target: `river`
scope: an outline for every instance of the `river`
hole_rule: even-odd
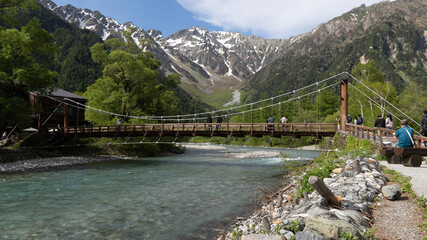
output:
[[[318,155],[318,151],[287,150],[209,145],[190,145],[184,154],[141,159],[127,160],[74,167],[64,170],[31,173],[0,175],[0,239],[148,239],[152,240],[177,239],[212,239],[225,231],[237,216],[248,216],[255,206],[253,199],[256,188],[276,188],[284,183],[279,154],[283,152],[292,157],[299,159],[311,159]]]

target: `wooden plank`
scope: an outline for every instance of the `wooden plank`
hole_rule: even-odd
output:
[[[425,148],[394,148],[393,150],[395,155],[400,156],[408,156],[413,154],[417,154],[421,156],[427,156],[427,149]]]

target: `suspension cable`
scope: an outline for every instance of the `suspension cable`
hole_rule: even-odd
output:
[[[381,109],[381,104],[376,101],[370,97],[362,91],[353,85],[354,84],[349,83],[349,85],[355,89],[371,101],[380,109]],[[394,117],[400,121],[401,121],[401,119],[390,111],[386,109],[387,112],[389,113]],[[420,135],[420,134],[417,130],[413,129],[416,133]]]
[[[383,97],[373,90],[366,85],[361,81],[350,74],[349,75],[358,82],[362,84],[365,87],[372,92],[377,96],[381,98],[381,99],[387,103],[406,117],[410,119],[413,122],[419,126],[421,125],[405,113],[392,104]]]
[[[161,117],[169,119],[173,118],[197,116],[201,116],[206,115],[212,113],[216,113],[228,111],[233,109],[242,108],[248,106],[252,104],[257,104],[261,103],[288,95],[292,94],[296,94],[295,93],[303,90],[330,80],[338,76],[340,76],[340,74],[336,74],[336,75],[330,77],[309,85],[303,87],[298,89],[293,90],[289,92],[265,99],[241,105],[240,106],[227,108],[213,111],[194,114],[177,115],[159,116],[127,116],[120,114],[114,113],[107,111],[88,106],[68,98],[64,99],[67,100],[79,105],[96,110],[104,112],[104,113],[116,116],[125,117],[135,118],[139,119],[156,120]],[[203,118],[198,118],[201,119]]]
[[[341,83],[337,82],[325,87],[302,95],[297,97],[291,98],[284,101],[279,102],[269,105],[249,110],[230,113],[225,116],[229,117],[246,113],[251,112],[268,108],[281,104],[294,100],[311,95],[319,91],[322,91],[337,85]],[[162,120],[167,121],[188,121],[205,120],[205,117],[196,117],[184,119],[178,118],[179,119],[171,118],[167,118],[164,115]],[[118,114],[102,110],[87,106],[89,111],[107,114],[115,116],[120,116],[124,117],[126,115]],[[77,102],[79,105],[74,105],[49,96],[46,97],[52,99],[69,106],[74,107],[78,109],[84,109],[83,107],[77,106],[80,105],[86,106],[85,105]],[[126,116],[126,117],[139,119],[156,120],[150,116]],[[195,116],[199,114],[193,114],[189,116]],[[65,99],[74,102],[76,102],[70,99]],[[217,118],[220,116],[215,116],[212,118]],[[178,117],[185,116],[183,115],[178,115]],[[271,98],[267,99],[271,101]]]

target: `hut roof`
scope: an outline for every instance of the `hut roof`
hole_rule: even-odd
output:
[[[49,96],[74,99],[83,100],[87,101],[88,99],[82,96],[77,95],[73,93],[66,91],[62,89],[56,89],[53,91],[48,93]],[[35,92],[30,92],[35,95],[37,96],[41,93],[38,91],[33,91]]]

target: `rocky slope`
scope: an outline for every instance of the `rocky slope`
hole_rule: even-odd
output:
[[[274,95],[283,90],[301,87],[343,71],[351,72],[352,68],[360,62],[364,63],[370,60],[376,60],[379,70],[385,74],[387,80],[390,80],[400,92],[409,79],[423,85],[427,84],[427,22],[425,16],[427,9],[427,2],[423,0],[399,0],[391,2],[386,1],[367,7],[363,5],[335,18],[328,22],[320,25],[307,34],[299,36],[299,41],[289,46],[285,54],[270,65],[259,71],[246,82],[244,89],[251,92],[252,100],[262,98],[264,92]]]
[[[84,29],[88,29],[95,32],[104,40],[114,38],[121,38],[120,32],[127,28],[132,27],[136,29],[133,38],[137,44],[142,38],[151,40],[152,44],[149,50],[162,62],[162,70],[167,73],[178,73],[184,82],[196,85],[201,90],[211,89],[217,81],[225,82],[231,84],[245,80],[281,55],[289,44],[291,40],[267,40],[262,38],[229,32],[212,32],[198,27],[194,27],[180,31],[168,37],[164,38],[159,30],[145,30],[136,26],[130,22],[122,24],[111,18],[103,16],[99,11],[77,8],[71,5],[57,6],[52,0],[39,0],[42,5],[63,19]],[[208,94],[213,91],[203,91]]]
[[[399,0],[391,2],[386,1],[367,7],[363,5],[318,26],[308,33],[282,40],[267,39],[230,32],[210,31],[196,27],[182,30],[168,37],[163,37],[160,31],[156,30],[145,31],[129,22],[121,24],[113,19],[103,16],[100,12],[76,8],[70,5],[58,6],[50,0],[40,0],[41,4],[65,20],[86,29],[94,31],[105,40],[115,37],[119,37],[122,30],[129,27],[135,27],[134,39],[137,43],[141,38],[153,40],[150,50],[162,63],[162,70],[166,73],[178,73],[182,78],[186,90],[192,89],[207,94],[217,91],[229,91],[229,87],[245,82],[244,89],[250,91],[251,99],[260,99],[266,91],[270,96],[287,89],[294,89],[343,71],[348,71],[359,62],[374,59],[379,63],[380,70],[398,87],[405,85],[401,72],[410,77],[425,75],[427,67],[427,23],[425,16],[427,5],[426,0]],[[216,82],[221,84],[222,88],[216,88]],[[420,83],[427,79],[421,77]]]
[[[236,235],[243,240],[256,239],[317,239],[321,240],[334,239],[340,239],[347,234],[360,239],[368,237],[372,220],[372,212],[371,207],[376,198],[380,196],[389,199],[398,199],[401,193],[399,186],[394,192],[386,185],[387,179],[383,173],[380,164],[375,159],[358,157],[358,159],[344,159],[346,164],[345,168],[336,168],[331,177],[321,180],[338,199],[339,207],[335,206],[331,202],[316,191],[300,199],[296,198],[296,190],[292,184],[276,193],[260,210],[248,219],[240,219],[233,230],[225,236],[220,236],[218,240],[227,240],[236,239]],[[352,168],[354,161],[359,161],[361,168],[360,172]]]

